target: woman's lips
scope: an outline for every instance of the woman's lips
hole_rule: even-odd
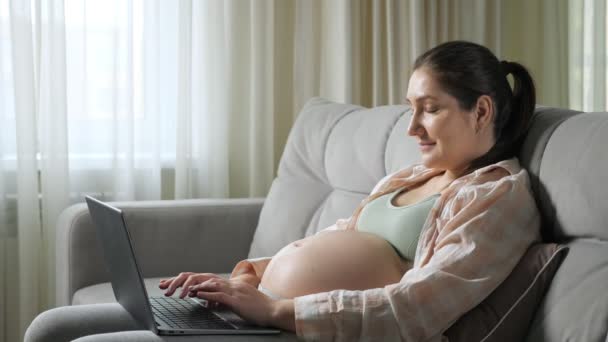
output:
[[[420,150],[423,151],[427,151],[431,149],[432,149],[435,144],[436,143],[420,143],[419,146]]]

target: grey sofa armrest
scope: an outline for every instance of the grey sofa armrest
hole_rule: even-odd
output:
[[[117,202],[112,204],[123,210],[128,229],[130,233],[138,263],[144,277],[156,277],[173,275],[183,271],[201,272],[228,273],[237,262],[247,257],[262,206],[265,198],[252,198],[250,199],[215,199],[155,201]],[[70,305],[74,293],[80,288],[109,281],[109,276],[106,270],[97,238],[87,207],[84,203],[74,205],[64,210],[58,221],[57,228],[56,269],[56,284],[57,306]]]

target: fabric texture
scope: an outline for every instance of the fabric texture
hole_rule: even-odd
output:
[[[608,334],[608,296],[604,284],[608,283],[608,212],[606,208],[608,197],[605,178],[608,173],[608,159],[604,157],[608,134],[608,113],[583,113],[572,116],[556,127],[546,144],[538,173],[539,181],[538,203],[545,220],[543,226],[547,231],[549,240],[567,244],[569,251],[536,313],[526,340],[530,342],[543,341],[605,341]]]
[[[538,306],[542,300],[555,274],[568,251],[568,247],[552,243],[539,243],[531,246],[505,281],[481,303],[463,316],[445,332],[450,342],[469,342],[473,341],[494,342],[500,342],[523,341],[528,333],[528,329]]]
[[[531,193],[527,172],[520,167],[516,157],[477,170],[454,181],[442,193],[429,214],[419,241],[413,268],[407,271],[399,283],[389,285],[384,288],[356,291],[338,290],[295,298],[296,332],[302,340],[321,341],[373,341],[381,339],[409,341],[440,341],[444,331],[462,315],[476,306],[503,282],[532,243],[540,240],[540,216]],[[400,187],[418,184],[440,174],[443,170],[426,168],[421,164],[416,164],[382,179],[348,219],[341,219],[325,229],[355,229],[359,213],[367,203]],[[233,273],[255,268],[256,263],[267,264],[268,258],[250,262],[244,260],[238,264]]]
[[[563,122],[553,133],[544,151],[543,162],[539,175],[543,182],[539,193],[540,207],[547,219],[547,226],[551,228],[550,235],[551,241],[560,241],[578,237],[594,237],[604,241],[608,240],[608,216],[606,196],[606,188],[597,184],[605,184],[608,161],[605,148],[608,134],[608,115],[604,113],[585,113],[585,115],[576,115]]]
[[[28,329],[25,336],[24,342],[67,342],[72,341],[85,342],[102,342],[115,341],[124,342],[128,341],[135,342],[250,342],[266,342],[270,341],[291,342],[297,341],[295,334],[286,332],[276,335],[202,335],[180,336],[165,336],[157,335],[148,330],[136,330],[139,325],[134,322],[126,310],[119,303],[106,303],[108,304],[80,305],[61,307],[49,310],[39,315]]]
[[[117,303],[108,303],[104,304],[61,307],[46,311],[36,317],[26,332],[24,341],[31,342],[48,342],[55,341],[60,342],[69,341],[85,335],[106,333],[118,331],[135,330],[140,326],[123,307]]]

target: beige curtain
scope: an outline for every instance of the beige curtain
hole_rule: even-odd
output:
[[[501,10],[502,24],[502,33],[499,40],[501,45],[501,57],[508,60],[517,61],[528,67],[536,83],[538,104],[566,108],[580,108],[577,103],[577,96],[569,97],[569,91],[576,89],[581,85],[572,84],[569,71],[575,70],[578,66],[573,65],[570,59],[571,52],[578,53],[575,46],[577,38],[573,40],[569,38],[569,34],[579,35],[583,32],[574,32],[569,24],[570,19],[581,21],[583,17],[569,13],[569,3],[578,3],[578,0],[571,1],[565,0],[510,0],[502,2]]]
[[[305,101],[313,95],[370,106],[401,103],[406,90],[412,64],[417,56],[426,50],[442,42],[459,39],[472,41],[487,46],[501,59],[520,62],[528,67],[536,82],[538,104],[588,110],[605,110],[606,84],[606,6],[604,1],[584,0],[347,0],[324,1],[297,0],[295,9],[294,72],[294,110],[299,109]]]
[[[297,110],[310,96],[323,96],[334,100],[360,104],[367,106],[402,103],[413,62],[418,55],[441,42],[458,39],[470,40],[487,46],[496,53],[501,53],[501,0],[467,0],[458,1],[440,0],[373,0],[346,0],[324,1],[297,0],[295,9],[294,70],[294,105]]]

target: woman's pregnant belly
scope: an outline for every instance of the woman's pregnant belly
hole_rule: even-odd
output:
[[[277,296],[288,298],[338,289],[359,290],[382,287],[386,285],[399,282],[404,273],[411,267],[411,262],[401,259],[388,242],[374,234],[356,231],[329,231],[291,243],[279,251],[273,258],[266,269],[260,284]]]

